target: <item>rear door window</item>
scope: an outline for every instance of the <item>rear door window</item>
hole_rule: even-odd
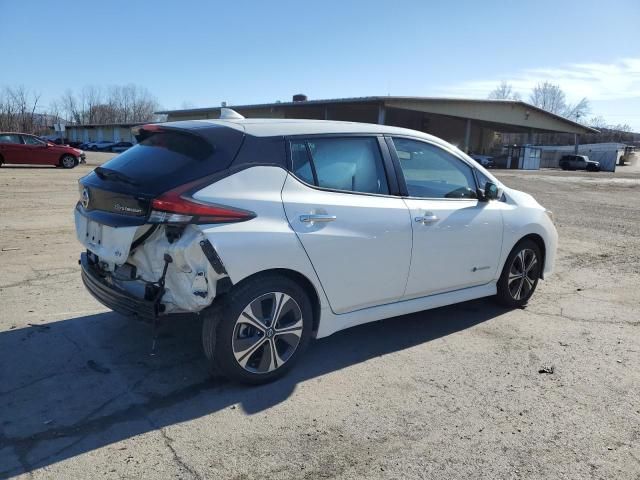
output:
[[[26,135],[22,135],[23,140],[25,144],[35,146],[43,146],[47,144],[43,141],[34,137]]]
[[[347,138],[319,138],[291,141],[292,172],[300,179],[310,184],[329,189],[351,192],[378,194],[390,194],[377,137],[349,137]]]
[[[11,134],[0,134],[0,143],[9,144],[23,144],[19,135]]]

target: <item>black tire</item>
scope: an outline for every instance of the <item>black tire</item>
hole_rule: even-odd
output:
[[[64,155],[60,160],[60,164],[63,168],[68,169],[74,168],[77,164],[77,159],[72,155]]]
[[[568,170],[568,167],[566,163],[561,163],[560,166],[562,170]]]
[[[529,239],[523,239],[513,248],[506,261],[499,279],[497,283],[497,293],[496,298],[499,303],[510,308],[517,308],[526,305],[536,289],[542,266],[542,256],[539,246],[533,241]],[[532,255],[535,255],[535,264],[530,264],[533,262]],[[523,257],[525,268],[522,269]]]
[[[304,289],[288,277],[272,273],[259,275],[239,284],[204,314],[202,337],[203,348],[213,375],[221,375],[235,381],[254,385],[271,382],[281,377],[289,371],[307,347],[311,337],[313,313],[311,303]],[[281,313],[275,323],[274,329],[266,315],[258,315],[254,313],[269,311],[271,316],[278,298],[282,299]],[[247,310],[254,314],[254,318],[259,318],[262,331],[255,327],[253,322],[243,313]],[[272,362],[271,353],[274,347],[282,363]],[[239,346],[251,345],[243,351]],[[300,335],[295,346],[290,345],[295,342],[298,334]],[[241,365],[242,360],[246,366]]]

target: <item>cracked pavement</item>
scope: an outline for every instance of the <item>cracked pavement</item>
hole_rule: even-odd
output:
[[[487,300],[480,300],[357,327],[314,343],[298,365],[284,380],[254,389],[208,377],[200,348],[198,319],[186,320],[162,326],[155,355],[151,351],[150,326],[108,312],[84,291],[76,262],[81,248],[74,238],[72,212],[77,196],[76,180],[110,155],[90,154],[89,165],[70,170],[39,168],[0,168],[0,284],[0,478],[310,478],[619,478],[640,479],[640,294],[640,169],[621,167],[617,173],[495,171],[506,184],[531,193],[555,214],[561,241],[555,276],[541,283],[528,308],[506,311]],[[542,366],[553,366],[553,374],[538,373]]]

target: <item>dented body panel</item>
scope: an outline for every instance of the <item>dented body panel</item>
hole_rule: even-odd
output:
[[[161,276],[165,265],[164,254],[170,255],[173,261],[169,264],[164,282],[165,292],[161,300],[164,306],[164,313],[197,312],[211,304],[216,295],[216,282],[224,276],[217,273],[205,255],[200,244],[205,238],[201,230],[196,226],[190,225],[185,228],[178,239],[170,242],[166,234],[166,227],[158,228],[141,246],[137,248],[129,258],[128,263],[136,268],[139,277],[143,280],[149,282],[156,282]],[[130,282],[122,282],[125,289]]]

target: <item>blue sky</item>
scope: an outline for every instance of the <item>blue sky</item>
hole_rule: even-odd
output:
[[[104,86],[133,83],[149,88],[164,108],[219,105],[221,101],[236,104],[289,100],[292,94],[302,92],[314,99],[372,95],[399,95],[483,97],[502,80],[511,81],[526,101],[531,86],[546,79],[561,85],[572,102],[586,95],[592,102],[592,115],[603,115],[610,123],[628,123],[640,132],[640,4],[639,0],[502,2],[494,1],[317,1],[299,2],[269,1],[110,1],[102,2],[76,1],[37,2],[0,0],[0,44],[4,47],[0,69],[0,86],[23,85],[40,93],[45,104],[58,97],[67,89],[79,90],[86,85]]]

